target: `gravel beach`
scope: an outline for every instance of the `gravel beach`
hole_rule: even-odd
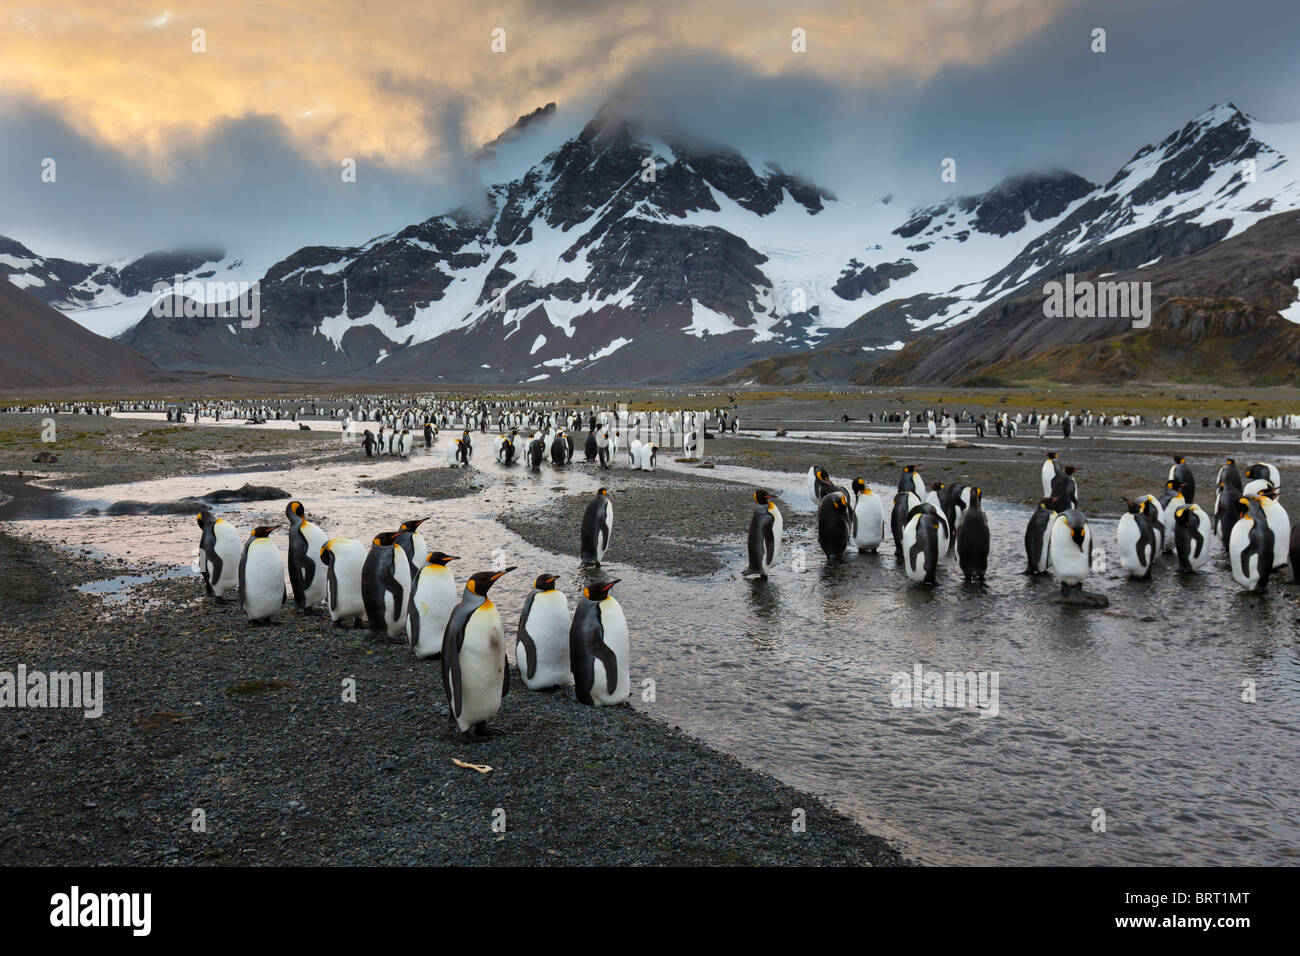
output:
[[[6,710],[0,756],[8,770],[0,784],[0,864],[439,864],[878,865],[904,862],[896,851],[811,795],[797,792],[626,706],[607,710],[580,706],[569,693],[534,694],[515,681],[495,724],[506,736],[466,744],[448,734],[437,662],[417,662],[403,646],[375,644],[361,631],[333,628],[324,616],[283,612],[270,627],[251,627],[233,601],[214,605],[192,578],[141,585],[122,605],[70,590],[83,579],[126,569],[69,563],[59,553],[0,535],[0,563],[12,583],[0,600],[1,667],[104,672],[104,716],[87,720],[79,710]],[[806,812],[806,832],[794,833],[791,823],[798,808]],[[343,702],[344,680],[356,680],[356,703]],[[191,829],[195,808],[206,813],[206,833]],[[488,774],[455,765],[456,760],[494,768]]]
[[[894,848],[812,795],[795,790],[632,708],[587,709],[566,692],[539,694],[524,689],[516,674],[495,726],[506,735],[467,743],[448,733],[438,662],[416,661],[404,646],[374,643],[364,631],[334,628],[325,616],[281,612],[270,627],[250,627],[232,596],[224,605],[203,597],[197,578],[160,576],[166,569],[53,548],[23,539],[18,521],[0,531],[0,613],[0,670],[103,672],[104,716],[88,720],[79,709],[5,709],[0,758],[10,768],[0,785],[0,864],[358,864],[890,865],[907,862]],[[62,435],[59,464],[40,469],[57,487],[80,488],[185,473],[256,471],[339,456],[338,446],[298,434],[175,428],[156,437],[150,424],[77,418]],[[609,482],[628,496],[622,532],[631,535],[644,519],[667,549],[678,541],[707,541],[748,514],[748,503],[725,483],[674,475],[631,477],[624,471]],[[429,500],[472,494],[479,486],[475,471],[433,467],[364,482],[389,494]],[[0,450],[9,495],[48,495],[13,474],[31,470],[29,438]],[[82,593],[75,586],[124,575],[145,577],[128,592]],[[715,555],[691,545],[676,545],[680,560],[704,574],[720,565]],[[659,511],[663,524],[633,516],[643,509]],[[344,681],[356,681],[355,702],[344,702]],[[206,832],[193,830],[196,809],[205,814]],[[214,480],[213,487],[238,487],[242,480]],[[198,447],[190,453],[172,447],[183,440]],[[454,762],[492,767],[486,774]]]

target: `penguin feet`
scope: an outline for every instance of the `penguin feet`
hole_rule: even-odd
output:
[[[488,727],[485,721],[472,726],[473,734],[480,738],[502,737],[507,735],[505,731],[495,728]]]

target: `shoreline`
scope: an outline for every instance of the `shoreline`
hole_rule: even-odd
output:
[[[235,603],[208,603],[194,579],[160,580],[134,588],[130,604],[111,605],[72,586],[137,569],[94,561],[69,566],[65,552],[0,533],[0,562],[41,586],[9,593],[0,603],[0,655],[13,668],[104,671],[106,705],[102,718],[86,719],[79,710],[10,710],[0,755],[11,769],[1,784],[0,865],[322,864],[891,865],[907,862],[897,850],[818,798],[795,790],[633,707],[587,708],[564,693],[531,693],[514,674],[496,724],[507,736],[464,744],[448,735],[437,661],[417,661],[404,646],[373,643],[363,631],[333,628],[325,616],[282,612],[271,627],[250,627]],[[195,808],[207,813],[207,833],[194,833],[190,825]],[[356,680],[356,703],[342,702],[343,679]],[[807,831],[795,834],[790,825],[796,808],[805,811]],[[490,774],[459,767],[452,759],[494,767]],[[491,829],[497,808],[505,811],[506,832]]]

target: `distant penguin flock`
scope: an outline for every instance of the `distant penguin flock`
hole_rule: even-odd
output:
[[[359,540],[341,536],[330,537],[309,519],[305,504],[294,499],[286,508],[289,543],[287,561],[272,536],[283,529],[269,524],[255,527],[241,548],[240,533],[231,521],[206,510],[197,516],[200,534],[198,565],[206,594],[219,603],[237,586],[240,606],[251,624],[269,625],[293,595],[294,608],[307,615],[324,605],[335,626],[367,627],[378,640],[406,644],[417,659],[439,658],[450,726],[464,735],[493,735],[487,723],[496,716],[509,689],[507,643],[501,614],[489,595],[494,584],[516,567],[471,573],[459,594],[450,564],[458,557],[430,547],[420,529],[425,519],[404,520],[396,530],[375,533],[368,548]],[[577,701],[598,707],[626,703],[630,694],[628,621],[612,591],[618,579],[588,583],[571,616],[567,597],[556,587],[558,575],[538,574],[522,609],[515,634],[516,661],[523,684],[530,690],[553,691],[573,684]],[[613,509],[608,490],[601,488],[585,512],[580,532],[583,563],[598,565],[609,548],[613,530]]]

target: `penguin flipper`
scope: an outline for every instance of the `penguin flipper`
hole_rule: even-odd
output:
[[[535,643],[526,629],[526,622],[532,606],[536,591],[533,591],[527,598],[521,614],[517,632],[517,645],[523,645],[527,655],[527,668],[526,672],[521,667],[521,676],[530,681],[536,675],[537,653]],[[516,659],[518,663],[519,656],[517,647]]]

